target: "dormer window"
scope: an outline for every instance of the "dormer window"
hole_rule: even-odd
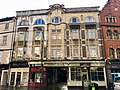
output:
[[[52,19],[52,23],[57,24],[58,24],[63,20],[59,17],[55,17],[53,18]]]
[[[34,24],[37,25],[41,24],[45,24],[45,22],[41,19],[37,19]]]
[[[77,18],[71,18],[70,21],[72,23],[78,23],[79,21],[79,19]]]
[[[106,22],[109,23],[116,23],[116,17],[114,16],[106,16],[105,19]]]

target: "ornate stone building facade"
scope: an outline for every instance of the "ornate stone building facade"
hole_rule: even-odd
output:
[[[74,90],[79,88],[83,86],[83,83],[86,88],[90,83],[91,82],[96,83],[101,87],[102,87],[106,88],[107,86],[105,68],[105,63],[103,51],[103,42],[101,33],[101,29],[99,25],[99,16],[98,18],[99,11],[99,7],[83,7],[69,8],[65,8],[64,5],[54,4],[55,5],[51,5],[49,9],[32,10],[22,11],[17,11],[17,22],[15,38],[13,54],[13,56],[12,60],[10,64],[10,76],[9,85],[13,85],[13,86],[17,85],[26,86],[42,86],[52,88],[56,90],[56,88],[61,87],[62,88],[63,86],[67,89],[74,87]]]

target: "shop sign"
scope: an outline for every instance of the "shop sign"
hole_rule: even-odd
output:
[[[82,63],[81,62],[80,67],[84,68],[85,67],[90,67],[90,64],[88,63]]]

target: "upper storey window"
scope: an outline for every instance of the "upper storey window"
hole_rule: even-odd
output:
[[[90,17],[85,18],[85,22],[95,22],[95,19],[94,18],[89,16]]]
[[[45,24],[45,22],[41,19],[37,19],[34,24],[37,25],[41,24]]]
[[[63,20],[59,17],[53,17],[52,19],[52,23],[57,24],[58,24]]]
[[[107,30],[106,35],[107,40],[108,39],[112,39],[112,34],[111,30]]]
[[[22,20],[21,22],[20,20],[19,26],[28,26],[29,25],[28,21],[24,20]]]
[[[79,21],[79,19],[77,18],[71,18],[70,21],[72,23],[78,23]]]
[[[8,29],[9,29],[9,23],[6,23],[5,26],[5,30]]]
[[[105,19],[106,22],[109,23],[116,23],[116,17],[112,16],[106,16]]]

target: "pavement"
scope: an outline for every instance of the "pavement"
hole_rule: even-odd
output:
[[[13,87],[13,86],[0,86],[0,90],[54,90],[50,88],[49,89],[42,88],[40,89],[40,87],[18,87],[18,86],[17,87]],[[109,90],[109,89],[98,89],[98,90]],[[114,90],[120,90],[120,89],[114,89]],[[74,90],[74,89],[69,89],[69,90]],[[82,89],[78,89],[78,90],[82,90]],[[59,89],[56,89],[56,90],[59,90]],[[113,90],[113,89],[110,89]],[[55,90],[55,89],[54,89]]]

